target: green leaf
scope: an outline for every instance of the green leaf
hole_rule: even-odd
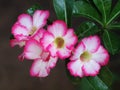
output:
[[[113,32],[109,32],[111,31],[107,32],[109,31],[105,30],[102,37],[103,39],[104,44],[107,49],[110,53],[114,55],[115,54],[119,52],[120,50],[120,36]]]
[[[101,21],[99,20],[101,20],[100,17],[95,8],[92,7],[90,3],[89,3],[84,0],[79,0],[81,1],[76,1],[74,4],[73,10],[73,14],[78,15],[80,15],[84,17],[89,18],[96,21],[97,22],[102,25]]]
[[[81,82],[79,86],[78,84],[77,90],[94,90],[94,89],[87,79],[88,78],[84,77],[81,79]]]
[[[27,13],[31,15],[33,15],[34,11],[37,10],[41,9],[40,5],[38,4],[33,5],[31,8],[30,7],[27,11]]]
[[[110,15],[110,18],[108,22],[107,21],[107,25],[111,23],[114,19],[120,15],[120,0],[118,0],[117,4],[116,5],[112,11]]]
[[[117,23],[113,23],[108,26],[109,29],[119,29],[120,31],[120,23],[119,22]]]
[[[55,11],[57,15],[57,18],[65,21],[70,28],[71,25],[71,20],[73,8],[73,4],[74,0],[53,0],[53,3]]]
[[[92,35],[96,34],[100,31],[95,23],[88,21],[81,23],[79,27],[76,31],[76,33],[78,37],[79,39],[79,37],[83,37]]]
[[[107,67],[103,67],[101,70],[99,75],[94,77],[86,77],[86,78],[91,86],[92,86],[94,90],[109,90],[110,87],[112,83],[112,74],[108,68]]]
[[[107,19],[108,18],[111,8],[112,0],[93,0],[96,6],[101,13],[103,18],[103,21],[106,25]]]

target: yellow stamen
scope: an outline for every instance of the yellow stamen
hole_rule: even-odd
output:
[[[81,61],[86,62],[90,60],[92,56],[91,53],[90,53],[87,51],[83,52],[80,56],[80,60],[83,60]]]
[[[64,47],[64,39],[61,37],[57,37],[54,41],[55,44],[57,48],[61,48]]]
[[[37,29],[35,26],[33,26],[31,31],[30,34],[31,35],[33,35]]]

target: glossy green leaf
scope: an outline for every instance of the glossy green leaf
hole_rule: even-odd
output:
[[[112,0],[93,0],[96,6],[101,13],[102,15],[103,22],[106,24],[107,20],[108,17],[111,9]]]
[[[103,39],[104,44],[107,49],[110,53],[114,55],[115,54],[119,52],[120,50],[120,36],[117,34],[113,32],[108,31],[110,32],[107,31],[107,30],[105,30],[102,37]]]
[[[120,23],[113,23],[109,25],[108,28],[111,29],[115,29],[120,30]]]
[[[112,83],[112,75],[110,71],[107,67],[102,67],[102,68],[99,75],[94,77],[86,77],[86,78],[91,86],[92,86],[94,90],[109,90],[110,87]]]
[[[53,0],[53,3],[56,14],[58,19],[64,20],[67,24],[69,26],[71,26],[71,21],[73,8],[73,4],[74,0]]]
[[[96,34],[100,31],[95,23],[88,21],[86,22],[81,23],[79,27],[76,31],[76,33],[78,37],[83,37],[92,35]]]
[[[89,82],[86,77],[83,77],[81,80],[81,82],[79,86],[78,84],[77,90],[95,90]]]
[[[116,5],[112,11],[110,15],[110,18],[108,22],[107,21],[107,25],[111,23],[114,19],[120,15],[120,0],[118,0],[117,4]]]
[[[30,7],[27,11],[27,13],[31,15],[33,15],[34,11],[37,10],[41,9],[40,5],[38,4],[33,5],[31,8]]]
[[[97,22],[102,25],[101,21],[99,20],[101,20],[99,15],[95,8],[92,7],[90,3],[89,3],[84,0],[79,0],[81,1],[76,1],[74,4],[73,10],[73,14],[77,15],[81,15],[81,16],[89,18],[96,21]]]

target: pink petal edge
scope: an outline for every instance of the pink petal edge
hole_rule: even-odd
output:
[[[67,66],[67,67],[69,71],[72,76],[78,77],[78,76],[82,78],[83,76],[84,78],[84,74],[83,73],[79,74],[78,75],[78,71],[76,72],[75,72],[73,67],[72,69],[72,66],[76,61],[72,61],[68,63]],[[79,61],[77,61],[77,62],[78,62]],[[81,68],[80,67],[80,69],[81,69]]]
[[[58,20],[54,21],[52,25],[49,25],[47,29],[49,33],[50,31],[51,35],[52,33],[54,37],[64,36],[65,35],[67,30],[67,26],[65,22],[61,20]]]
[[[92,36],[90,36],[82,39],[82,41],[84,44],[86,48],[89,52],[93,53],[97,51],[100,45],[100,38],[96,35]]]
[[[92,66],[95,69],[95,68],[98,68],[96,70],[94,70],[94,72],[90,72],[90,70],[89,70],[90,68],[86,67],[85,64],[82,66],[82,70],[83,70],[85,76],[95,76],[99,74],[100,68],[101,68],[100,65],[98,63],[94,63],[96,66],[93,65]],[[93,68],[92,71],[93,71]],[[98,66],[96,67],[96,66]],[[88,69],[88,71],[87,70]],[[88,63],[89,64],[89,63]],[[87,65],[88,66],[88,65]]]

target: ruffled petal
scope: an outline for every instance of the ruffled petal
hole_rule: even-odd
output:
[[[65,35],[67,30],[67,25],[65,24],[66,23],[60,20],[56,20],[58,21],[53,22],[53,24],[49,26],[48,25],[48,30],[47,28],[48,32],[52,33],[54,37],[60,37]]]
[[[10,46],[13,47],[17,45],[20,47],[23,47],[25,45],[25,41],[20,40],[22,41],[20,41],[16,39],[12,39],[11,41],[10,39]]]
[[[70,58],[70,60],[75,60],[80,58],[80,56],[85,50],[86,49],[84,44],[81,42],[80,42],[77,47],[73,50],[73,54]]]
[[[27,42],[26,43],[24,50],[24,54],[25,58],[30,59],[37,59],[41,57],[42,56],[40,56],[43,50],[39,43],[35,40],[33,39],[32,39]]]
[[[100,46],[96,52],[92,54],[92,59],[95,60],[95,61],[103,66],[107,64],[109,60],[109,56],[108,51],[104,48],[102,47],[104,46]]]
[[[26,14],[22,14],[18,17],[18,21],[20,24],[21,25],[25,27],[30,31],[32,27],[32,17],[30,15]]]
[[[44,53],[43,55],[42,53],[42,59],[35,60],[31,68],[30,73],[32,76],[43,77],[45,77],[49,75],[51,69],[55,67],[56,65],[56,63],[58,59],[57,57],[52,57],[50,56],[48,60],[43,60],[48,58],[45,57],[49,56],[49,53],[45,52]]]
[[[14,36],[17,40],[22,41],[26,41],[30,39],[30,37],[29,36],[21,35],[23,34],[19,35],[16,35]]]
[[[50,68],[47,68],[47,63],[40,59],[34,61],[30,70],[30,75],[33,76],[40,77],[44,77],[48,76],[49,72],[50,72]]]
[[[28,36],[29,34],[29,33],[28,29],[24,27],[17,23],[18,24],[14,24],[12,28],[12,33],[15,37],[16,39],[16,36],[20,35],[24,36]]]
[[[34,36],[32,36],[32,37],[39,42],[40,42],[41,39],[46,31],[43,29],[41,29],[37,31],[37,34],[36,32]]]
[[[54,41],[54,37],[52,36],[53,35],[47,32],[45,34],[44,32],[43,38],[41,40],[41,44],[44,48],[47,52],[47,47]]]
[[[71,50],[70,50],[65,47],[66,48],[59,49],[57,52],[57,56],[62,59],[68,58],[71,54]]]
[[[53,57],[51,55],[48,63],[48,65],[50,68],[54,68],[56,65],[58,58],[57,57]]]
[[[85,62],[82,68],[83,72],[84,72],[85,76],[95,76],[99,73],[100,67],[100,65],[94,61],[92,60],[88,61],[90,62]]]
[[[65,43],[65,47],[66,45],[69,49],[73,48],[73,46],[77,43],[78,39],[76,35],[74,33],[73,29],[69,29],[64,37]]]
[[[100,45],[100,40],[98,36],[89,36],[91,37],[84,38],[82,41],[84,44],[87,50],[87,51],[91,52],[91,53],[96,51]]]
[[[45,10],[47,11],[40,10],[36,10],[34,14],[33,15],[33,26],[37,28],[38,29],[42,28],[46,23],[49,16],[49,11]]]
[[[84,75],[83,71],[82,70],[83,63],[78,60],[74,61],[72,61],[67,64],[67,67],[71,74],[72,75],[76,77],[79,76],[79,77],[83,77]]]
[[[51,68],[55,67],[56,63],[58,59],[57,57],[52,57],[49,52],[46,52],[44,51],[41,56],[42,60],[47,63],[48,63],[46,67]]]
[[[56,57],[57,55],[57,50],[53,43],[52,43],[48,46],[47,50],[51,53],[49,54],[53,57]]]

